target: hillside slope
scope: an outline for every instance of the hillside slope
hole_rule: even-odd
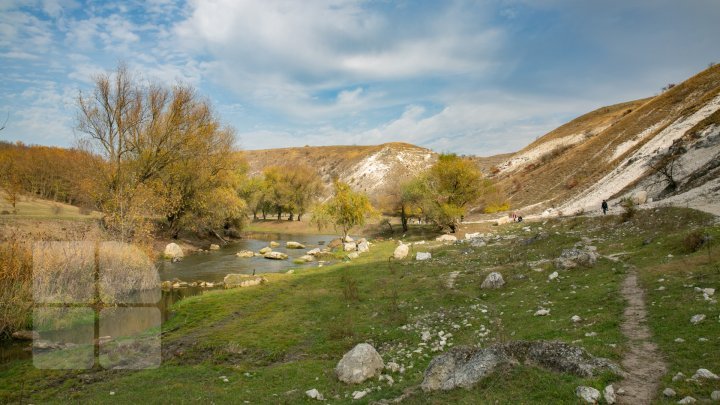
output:
[[[656,97],[604,107],[575,119],[540,138],[497,167],[496,179],[509,194],[512,207],[525,207],[527,213],[537,212],[572,214],[589,210],[597,210],[603,198],[614,199],[611,203],[617,204],[619,199],[643,191],[652,200],[661,200],[678,205],[701,206],[720,194],[720,66],[713,66]],[[675,187],[664,173],[671,171]]]

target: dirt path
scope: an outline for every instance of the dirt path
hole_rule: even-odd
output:
[[[651,341],[651,333],[646,321],[647,312],[645,306],[643,290],[639,287],[636,273],[631,272],[623,282],[621,291],[624,298],[629,302],[625,310],[621,330],[624,335],[629,339],[629,349],[622,361],[622,367],[627,373],[626,378],[617,385],[625,390],[625,394],[618,397],[618,404],[650,404],[658,391],[660,380],[666,372],[666,367],[663,361],[662,356],[656,344]]]

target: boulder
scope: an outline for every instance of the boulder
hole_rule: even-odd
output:
[[[357,244],[357,251],[361,253],[369,252],[370,248],[369,243],[366,239],[362,238]]]
[[[639,190],[633,194],[631,198],[634,204],[638,205],[646,203],[648,198],[647,192],[644,190]]]
[[[555,271],[548,276],[548,280],[551,281],[558,278],[556,277],[560,276],[559,275],[557,271]]]
[[[173,259],[180,258],[184,257],[184,253],[182,249],[178,244],[174,243],[170,243],[166,245],[164,252],[164,257],[168,259]]]
[[[384,366],[383,360],[372,345],[365,343],[360,343],[344,355],[335,368],[336,375],[340,381],[350,384],[358,384],[376,376],[383,370]]]
[[[343,241],[346,243],[354,242],[354,239],[348,235],[348,236],[345,237]]]
[[[596,389],[591,387],[583,386],[578,386],[575,391],[576,396],[583,400],[585,403],[596,404],[600,398],[600,392]]]
[[[352,242],[347,242],[343,244],[343,250],[347,252],[354,251],[358,250],[357,249],[357,247],[356,243]]]
[[[306,262],[311,262],[315,260],[315,257],[311,255],[307,254],[300,257],[297,259]]]
[[[359,253],[357,252],[351,252],[346,256],[350,259],[358,259],[359,257]]]
[[[534,316],[548,316],[550,313],[550,311],[546,309],[538,309],[534,314]]]
[[[319,248],[315,248],[313,249],[308,251],[307,254],[313,256],[319,256],[321,254],[321,250]]]
[[[276,260],[286,260],[288,257],[288,255],[281,252],[279,252],[271,251],[264,254],[263,257],[267,259]]]
[[[266,247],[261,249],[260,248],[259,252],[262,256],[263,255],[267,253],[272,252],[272,248],[268,247]]]
[[[312,399],[323,401],[325,400],[324,397],[317,389],[314,388],[305,392],[306,396]]]
[[[328,248],[333,249],[334,249],[343,245],[343,243],[341,239],[339,238],[335,239],[334,239],[327,244]]]
[[[401,243],[395,250],[393,254],[393,258],[397,260],[401,260],[408,256],[409,250],[409,246]]]
[[[171,281],[162,281],[160,285],[161,289],[165,290],[169,290],[173,288],[173,282]]]
[[[715,380],[719,380],[720,378],[715,374],[707,369],[702,368],[697,370],[695,374],[693,375],[692,379],[697,380],[702,379]]]
[[[416,259],[417,261],[421,261],[428,260],[432,258],[432,256],[430,252],[417,252],[416,255]]]
[[[209,248],[209,250],[216,251],[214,250],[219,250],[220,248],[220,246],[216,244],[211,244]]]
[[[298,242],[293,241],[289,241],[287,242],[286,243],[286,248],[291,249],[305,249],[305,246],[302,244]]]
[[[35,331],[25,330],[21,330],[13,333],[12,334],[12,338],[18,340],[28,340],[39,339],[39,334]]]
[[[238,252],[235,255],[241,258],[249,258],[254,257],[255,253],[251,251],[245,250]]]
[[[255,286],[263,283],[268,281],[262,277],[255,276],[244,274],[229,274],[225,276],[223,281],[225,288],[247,287],[251,286]]]
[[[457,241],[457,237],[453,235],[450,235],[446,234],[440,236],[435,239],[436,241],[445,242],[453,242]]]
[[[706,317],[706,315],[704,314],[697,314],[693,316],[692,316],[690,320],[690,322],[694,325],[696,325],[702,322]]]
[[[588,246],[582,249],[576,248],[568,249],[564,249],[561,254],[554,262],[556,268],[561,269],[571,269],[579,266],[592,267],[600,256],[594,246]]]
[[[611,404],[615,404],[617,400],[616,395],[614,388],[612,384],[606,386],[603,392],[603,396],[605,399],[606,403]]]
[[[677,395],[675,390],[674,390],[671,388],[665,388],[663,391],[663,395],[667,397],[674,397]]]
[[[281,246],[279,245],[281,244],[275,241],[270,241],[269,243],[269,247],[273,248]]]
[[[497,289],[502,287],[505,283],[503,278],[501,274],[497,272],[491,272],[485,279],[481,285],[481,289]]]
[[[425,372],[421,388],[425,391],[448,390],[460,387],[465,388],[470,388],[482,379],[492,373],[500,366],[512,366],[518,364],[524,364],[538,366],[553,371],[569,373],[585,378],[594,376],[605,369],[609,370],[617,374],[622,374],[619,367],[605,359],[593,357],[582,349],[562,342],[538,341],[516,341],[508,343],[499,344],[484,348],[474,347],[455,347],[440,355],[433,358]]]

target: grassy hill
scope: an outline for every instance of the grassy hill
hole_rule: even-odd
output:
[[[95,211],[83,209],[72,205],[36,198],[25,196],[20,197],[20,201],[16,205],[14,213],[12,207],[5,198],[5,193],[0,190],[0,219],[50,219],[79,220],[96,219],[100,217],[99,213]]]

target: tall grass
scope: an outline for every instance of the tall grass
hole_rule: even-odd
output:
[[[6,336],[14,331],[28,327],[31,321],[32,303],[31,291],[32,275],[32,257],[29,243],[11,235],[6,243],[0,243],[0,337]]]

